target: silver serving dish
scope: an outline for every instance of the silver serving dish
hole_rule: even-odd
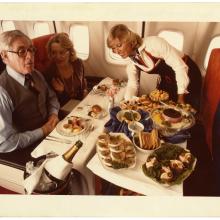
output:
[[[192,114],[181,109],[178,109],[174,107],[165,106],[161,106],[161,107],[156,108],[151,112],[150,116],[153,122],[155,128],[158,129],[159,133],[163,136],[168,137],[172,136],[180,132],[188,129],[192,127],[195,123],[195,119],[193,115]],[[169,121],[166,120],[163,116],[163,111],[168,108],[172,108],[179,111],[181,114],[181,119],[179,122],[173,123]]]

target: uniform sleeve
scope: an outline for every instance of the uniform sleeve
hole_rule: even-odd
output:
[[[138,78],[139,71],[138,70],[132,62],[130,62],[127,67],[126,69],[128,78],[127,88],[126,89],[124,98],[126,99],[124,100],[128,100],[132,98],[133,96],[137,96],[139,87]]]
[[[21,133],[20,133],[14,128],[12,118],[12,113],[14,109],[12,101],[9,96],[7,92],[1,87],[0,88],[0,152],[9,152],[19,148],[24,148],[32,144],[43,137],[43,130],[40,128],[37,129],[32,131],[28,131]]]
[[[179,52],[165,40],[159,37],[155,37],[148,43],[151,44],[152,50],[153,51],[152,55],[156,55],[156,56],[161,58],[164,59],[165,63],[171,67],[174,70],[176,77],[178,91],[178,94],[183,94],[188,92],[187,87],[189,83],[188,71],[188,67],[182,59],[181,54],[180,52]]]

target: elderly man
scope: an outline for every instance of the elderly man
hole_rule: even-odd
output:
[[[30,147],[47,135],[54,129],[58,121],[59,104],[55,94],[48,86],[43,77],[39,72],[34,69],[34,59],[35,49],[32,44],[32,41],[25,34],[18,30],[11,31],[6,31],[0,35],[0,51],[3,62],[6,64],[6,69],[0,74],[0,154],[17,150],[20,151],[25,148]]]

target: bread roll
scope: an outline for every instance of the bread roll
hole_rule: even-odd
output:
[[[102,111],[102,107],[98,105],[93,105],[92,107],[92,111],[95,113],[100,113]]]

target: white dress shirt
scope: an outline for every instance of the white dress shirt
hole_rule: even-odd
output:
[[[127,67],[128,82],[127,91],[126,89],[125,99],[129,99],[133,96],[137,95],[138,87],[138,69],[134,66],[138,66],[142,71],[147,72],[152,71],[155,66],[153,60],[146,53],[146,51],[155,57],[164,60],[167,65],[171,67],[174,71],[176,76],[177,86],[177,93],[180,94],[188,93],[187,88],[189,82],[188,71],[188,67],[185,63],[182,58],[185,54],[179,51],[162,38],[155,36],[151,36],[143,39],[143,43],[138,49],[140,55],[145,65],[141,65],[131,60]]]
[[[12,114],[14,110],[14,106],[11,98],[8,93],[4,88],[0,86],[0,152],[10,152],[18,148],[24,148],[32,144],[36,141],[42,138],[43,138],[43,132],[42,128],[38,128],[34,130],[30,131],[26,131],[21,133],[14,128],[12,118]],[[47,102],[49,115],[53,113],[58,114],[59,106],[55,93],[48,87],[49,93],[48,104]],[[25,79],[24,75],[18,73],[14,70],[8,66],[7,65],[6,69],[9,75],[19,83],[24,86]]]

